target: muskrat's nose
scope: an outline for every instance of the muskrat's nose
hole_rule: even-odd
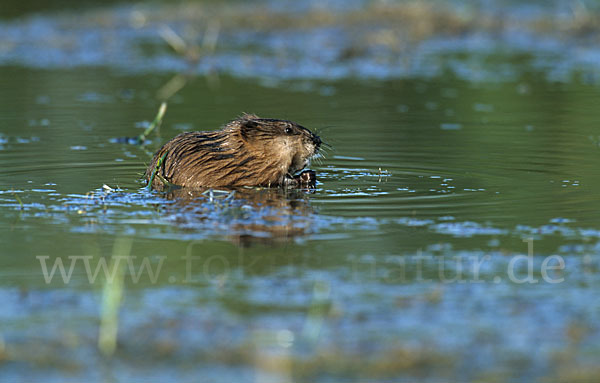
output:
[[[319,147],[320,146],[322,142],[319,136],[318,136],[314,134],[312,136],[312,142],[313,142],[315,146]]]

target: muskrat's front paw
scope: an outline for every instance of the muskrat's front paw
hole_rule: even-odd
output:
[[[316,172],[312,170],[307,170],[303,171],[298,175],[293,178],[297,181],[297,182],[299,186],[307,187],[312,187],[316,185]]]

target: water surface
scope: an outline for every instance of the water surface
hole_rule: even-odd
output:
[[[193,77],[170,101],[163,125],[144,147],[120,143],[115,138],[140,134],[158,109],[157,91],[179,71],[178,65],[165,70],[124,70],[122,64],[41,69],[23,62],[3,65],[0,80],[0,241],[4,245],[0,257],[0,375],[4,380],[95,381],[161,380],[262,381],[530,381],[543,380],[591,381],[597,374],[600,265],[598,254],[600,211],[597,198],[600,137],[597,126],[599,89],[586,67],[570,66],[568,79],[557,80],[531,56],[502,52],[488,63],[478,53],[457,51],[438,60],[474,63],[467,75],[447,70],[371,79],[341,76],[267,77],[222,73],[209,78]],[[191,130],[212,130],[243,112],[293,120],[317,131],[334,148],[312,164],[320,181],[311,192],[251,191],[228,198],[219,193],[170,196],[144,190],[140,177],[155,150],[175,134]],[[116,352],[108,359],[98,351],[97,340],[103,305],[104,274],[90,275],[102,261],[112,261],[126,264]],[[57,268],[52,278],[45,275],[59,259],[74,270],[66,283]],[[499,61],[510,75],[476,77],[481,64],[485,73],[495,73]]]

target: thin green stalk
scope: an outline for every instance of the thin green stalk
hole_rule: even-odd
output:
[[[146,185],[147,190],[152,190],[152,185],[155,177],[158,173],[159,168],[161,167],[165,159],[168,154],[168,149],[158,160],[156,164],[155,168],[154,168],[149,180],[147,186]],[[164,183],[163,179],[160,180]],[[159,174],[159,178],[161,178],[160,176]]]
[[[111,270],[115,270],[114,262],[117,262],[116,267],[116,273],[113,278],[106,280],[103,288],[98,347],[105,356],[112,356],[116,350],[119,319],[119,310],[122,300],[124,288],[125,266],[124,260],[131,255],[132,239],[125,237],[120,237],[115,240],[111,262]]]
[[[159,173],[157,173],[157,178],[158,176],[159,180],[164,184],[162,185],[167,187],[167,191],[171,191],[171,189],[176,188],[180,187],[179,186],[172,183],[167,180]]]
[[[14,196],[16,200],[19,204],[22,211],[24,209],[24,205],[22,201],[18,195],[13,191],[12,190],[12,195]]]
[[[166,112],[167,104],[166,102],[162,102],[158,112],[154,120],[153,121],[144,132],[137,137],[138,142],[143,145],[146,139],[149,134],[160,126],[162,122],[165,112]]]

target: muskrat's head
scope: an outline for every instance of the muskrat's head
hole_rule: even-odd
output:
[[[246,114],[233,122],[238,129],[241,137],[247,147],[255,156],[264,155],[264,159],[272,162],[281,171],[283,176],[293,174],[305,168],[309,163],[311,157],[318,153],[322,142],[320,138],[309,130],[291,121],[284,120],[260,118],[255,115]]]

